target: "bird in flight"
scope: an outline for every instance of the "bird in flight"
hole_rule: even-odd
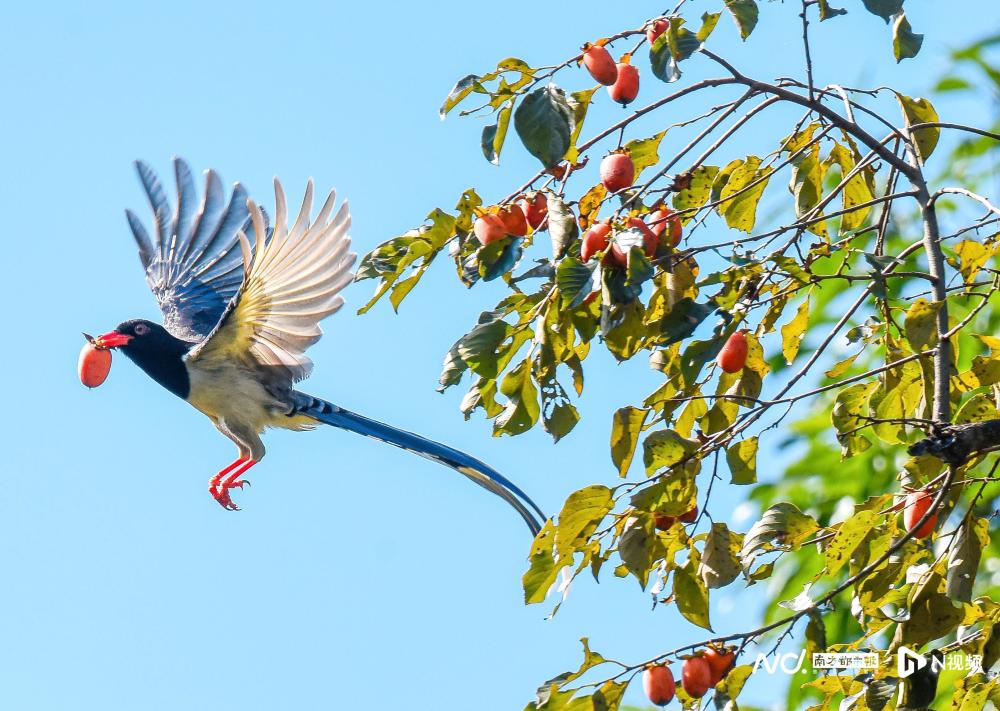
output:
[[[267,427],[309,431],[322,423],[380,440],[450,467],[512,505],[535,535],[546,516],[521,489],[488,465],[458,450],[366,417],[295,389],[295,384],[310,375],[312,363],[304,352],[323,335],[318,322],[340,309],[345,299],[338,293],[352,281],[356,255],[350,251],[350,215],[346,201],[336,209],[336,191],[331,191],[316,217],[312,219],[313,183],[309,180],[299,212],[290,226],[282,183],[275,179],[274,225],[238,182],[227,201],[219,176],[211,169],[205,173],[205,193],[199,202],[191,171],[183,160],[174,159],[178,201],[172,208],[154,171],[141,160],[135,164],[152,209],[154,229],[151,235],[135,212],[125,211],[148,282],[163,314],[163,325],[140,319],[126,320],[109,333],[89,339],[96,350],[118,349],[158,383],[206,415],[238,448],[238,458],[209,479],[209,492],[225,509],[238,510],[231,491],[248,483],[244,476],[266,453],[260,435]]]

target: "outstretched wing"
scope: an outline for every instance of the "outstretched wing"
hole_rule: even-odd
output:
[[[177,205],[173,209],[156,174],[145,162],[136,161],[135,166],[152,208],[155,228],[152,238],[137,215],[130,210],[125,211],[138,248],[141,261],[146,271],[146,278],[164,316],[164,325],[174,336],[190,341],[199,341],[206,337],[218,323],[243,280],[243,264],[238,233],[251,227],[247,203],[247,192],[237,183],[227,204],[220,177],[212,169],[205,172],[205,192],[200,204],[190,169],[182,159],[173,160],[177,186]]]
[[[334,215],[336,195],[332,190],[314,222],[310,220],[314,184],[309,181],[299,214],[289,230],[287,223],[287,209],[284,192],[279,181],[275,179],[275,227],[270,237],[252,246],[245,233],[239,232],[244,264],[242,285],[214,331],[188,355],[189,365],[219,359],[249,359],[253,364],[266,367],[270,373],[277,373],[289,385],[308,376],[313,365],[304,352],[323,335],[318,322],[341,308],[345,300],[338,293],[354,279],[351,270],[357,256],[349,251],[350,215],[346,201]],[[256,234],[265,234],[265,218],[260,208],[250,200],[251,221]]]

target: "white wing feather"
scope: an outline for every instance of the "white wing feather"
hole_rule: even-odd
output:
[[[254,248],[243,231],[239,235],[244,263],[244,278],[239,292],[214,332],[191,353],[188,362],[249,354],[256,364],[285,370],[294,382],[308,376],[313,364],[304,352],[323,336],[319,322],[339,309],[345,303],[339,292],[355,278],[351,270],[357,255],[349,252],[350,240],[348,235],[351,219],[346,201],[333,215],[337,196],[332,190],[314,222],[310,220],[314,184],[309,180],[300,211],[293,225],[288,230],[286,200],[280,181],[274,179],[276,206],[274,231],[269,239],[257,239]],[[260,208],[251,199],[248,203],[255,234],[265,234],[265,218]]]

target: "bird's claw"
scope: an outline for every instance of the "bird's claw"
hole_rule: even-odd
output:
[[[226,481],[217,483],[213,482],[210,484],[209,491],[213,497],[225,510],[236,511],[242,510],[232,501],[229,490],[233,488],[238,488],[242,490],[244,485],[250,485],[249,480],[238,480],[230,482]]]
[[[236,511],[241,510],[232,500],[227,488],[220,486],[217,488],[210,488],[210,492],[215,500],[226,510]]]
[[[246,485],[251,485],[248,480],[240,478],[245,471],[255,464],[254,460],[240,459],[224,469],[210,479],[208,486],[208,491],[219,504],[226,510],[237,511],[241,509],[231,499],[230,490],[234,488],[242,489]]]

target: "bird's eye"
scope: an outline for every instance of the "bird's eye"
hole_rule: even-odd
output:
[[[135,335],[140,336],[147,334],[149,330],[148,326],[142,323],[134,325],[134,331]]]

